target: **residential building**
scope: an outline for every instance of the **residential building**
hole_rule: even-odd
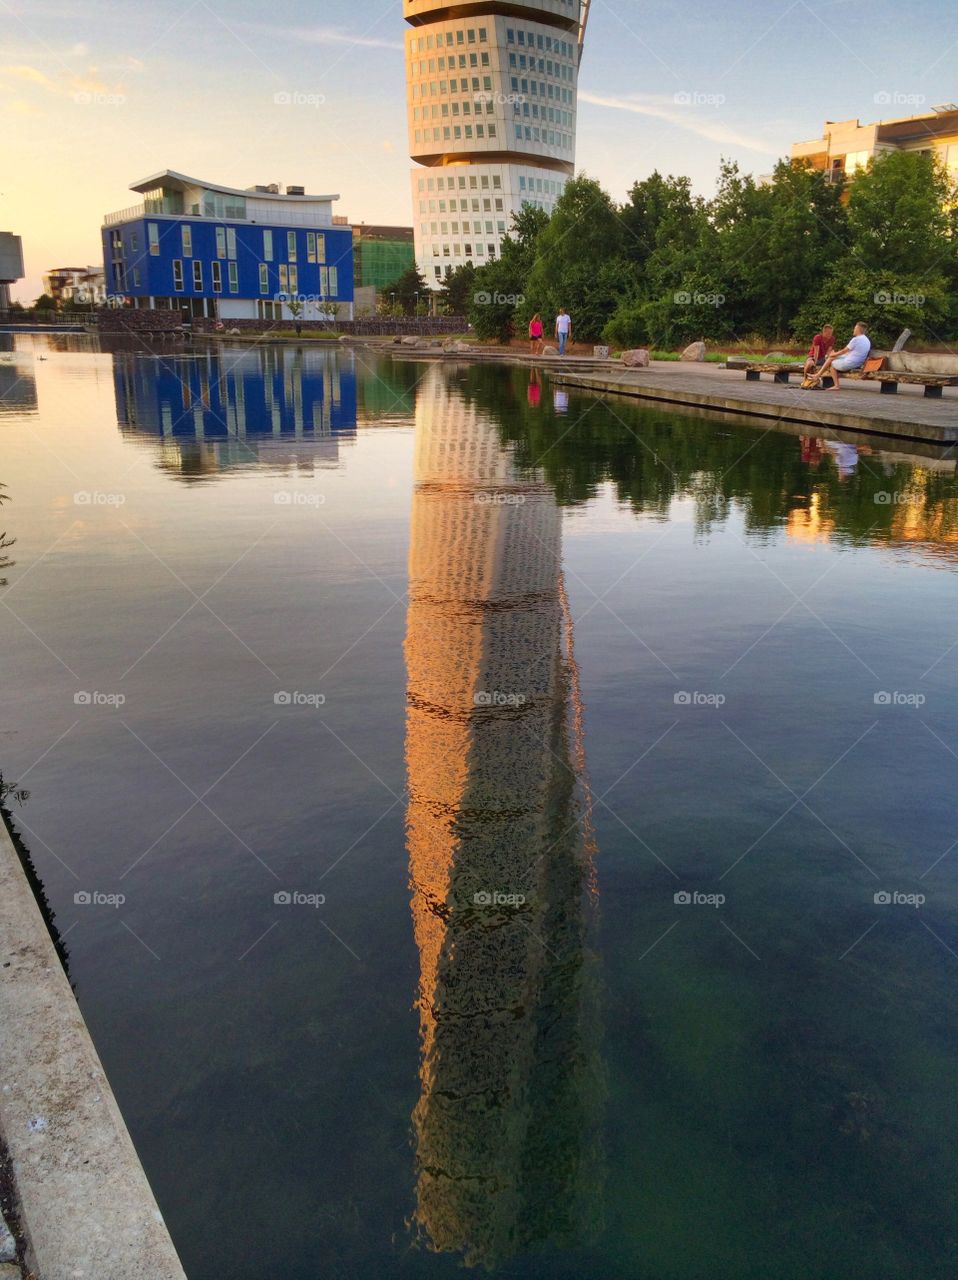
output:
[[[307,195],[301,186],[266,185],[235,189],[164,170],[130,186],[143,196],[143,204],[105,216],[102,233],[107,289],[111,297],[138,308],[180,310],[226,322],[235,319],[310,320],[331,317],[353,318],[353,236],[349,227],[334,224],[332,206],[338,195]]]
[[[59,267],[48,270],[43,277],[44,292],[55,300],[58,305],[68,302],[93,306],[102,305],[106,300],[105,274],[102,268],[95,266],[84,267]]]
[[[417,264],[433,288],[439,288],[446,272],[469,261],[478,266],[499,254],[503,237],[512,229],[511,216],[529,202],[551,212],[574,169],[578,74],[591,0],[518,0],[507,5],[488,0],[465,0],[452,7],[438,0],[404,0],[409,147],[413,161],[412,188]]]
[[[9,232],[0,232],[0,310],[7,310],[10,305],[9,286],[23,278],[24,270],[21,238]]]
[[[815,169],[828,171],[833,180],[853,177],[874,156],[893,151],[930,152],[936,154],[958,181],[958,105],[949,102],[928,113],[862,125],[858,119],[835,122],[826,120],[821,138],[793,144],[791,151],[791,162],[804,161]]]

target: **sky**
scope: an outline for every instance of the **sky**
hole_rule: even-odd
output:
[[[276,181],[342,197],[333,210],[353,221],[412,224],[407,148],[401,0],[0,0],[0,229],[23,236],[27,278],[12,293],[25,302],[37,297],[46,268],[101,262],[99,231],[104,213],[137,204],[129,184],[165,168],[239,188]],[[689,175],[697,193],[710,194],[723,156],[755,174],[768,173],[793,142],[820,136],[825,119],[869,121],[915,114],[958,99],[958,9],[953,0],[876,0],[859,7],[844,0],[699,0],[695,5],[649,0],[594,0],[581,73],[577,165],[622,200],[633,182],[655,171]]]

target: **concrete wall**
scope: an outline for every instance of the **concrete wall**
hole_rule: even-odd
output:
[[[0,819],[0,1126],[9,1150],[20,1201],[20,1215],[41,1280],[66,1280],[77,1275],[98,1280],[187,1280],[5,824]]]

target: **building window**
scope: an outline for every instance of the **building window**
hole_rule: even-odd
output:
[[[216,252],[217,258],[224,258],[227,256],[226,249],[226,228],[221,226],[216,228]]]
[[[296,233],[290,230],[287,234],[287,257],[289,262],[296,262],[297,258]]]
[[[317,234],[317,259],[319,263],[326,263],[326,238],[324,234]]]
[[[268,266],[264,263],[259,264],[259,283],[260,293],[265,295],[269,293],[269,273]]]
[[[227,236],[227,257],[234,260],[237,256],[237,245],[235,228],[229,227],[226,232]]]
[[[203,269],[202,262],[194,259],[193,266],[193,283],[194,289],[201,292],[203,289]]]
[[[266,262],[273,261],[274,252],[273,251],[273,234],[272,230],[264,230],[263,235],[264,251],[263,255]]]
[[[137,232],[134,228],[131,232],[131,251],[134,253],[138,252],[138,236]]]
[[[133,282],[134,286],[139,286],[141,283],[141,275],[139,266],[134,266],[133,271]]]
[[[307,242],[307,261],[310,263],[316,263],[317,259],[316,254],[316,232],[307,232],[306,240]]]
[[[290,264],[289,268],[289,272],[288,276],[290,293],[294,295],[298,293],[298,266]]]
[[[239,289],[238,276],[238,264],[234,261],[228,262],[228,272],[229,292],[232,294],[237,294]]]
[[[222,270],[220,261],[214,261],[211,265],[212,287],[214,293],[218,294],[222,292]],[[194,264],[194,267],[200,264]]]
[[[147,224],[148,235],[149,251],[152,256],[158,256],[160,251],[159,242],[159,231],[158,224],[152,222]]]
[[[177,259],[172,262],[173,276],[173,286],[175,291],[182,291],[184,287],[183,264],[182,260]]]
[[[338,296],[338,268],[332,265],[329,269],[329,296],[334,297]]]
[[[192,257],[192,229],[188,226],[181,227],[182,252],[184,257]]]
[[[279,285],[281,294],[287,294],[289,290],[288,267],[284,264],[279,264]]]

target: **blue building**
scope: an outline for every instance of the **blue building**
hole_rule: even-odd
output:
[[[143,196],[143,204],[105,216],[102,234],[107,293],[114,305],[128,305],[143,309],[173,309],[228,322],[233,319],[292,320],[299,319],[352,318],[354,294],[353,238],[350,226],[334,224],[332,206],[338,195],[308,196],[301,187],[272,185],[240,190],[204,182],[167,170],[130,186]]]

